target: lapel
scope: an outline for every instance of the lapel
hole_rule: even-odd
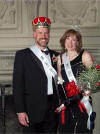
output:
[[[54,56],[55,58],[56,56],[53,51],[48,48],[48,49],[50,53],[51,63],[54,68],[55,68],[55,62],[53,60]]]
[[[53,65],[53,59],[52,61],[53,54],[51,50],[49,49],[51,61],[52,67]]]
[[[36,62],[42,71],[45,73],[43,66],[41,62],[35,54],[29,49],[29,52],[31,56]]]
[[[35,54],[29,49],[28,49],[31,56],[36,62],[42,71],[45,73],[45,71],[41,62]],[[53,61],[53,57],[56,57],[54,53],[51,49],[48,48],[48,49],[50,53],[51,62],[52,66],[56,69],[55,61],[54,63]]]

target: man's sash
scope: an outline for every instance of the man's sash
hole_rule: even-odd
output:
[[[48,75],[52,76],[53,78],[57,77],[57,72],[56,71],[51,65],[49,61],[46,57],[36,45],[32,46],[31,45],[30,49],[39,59],[43,64],[44,65],[44,69],[45,71],[45,68],[48,73]]]

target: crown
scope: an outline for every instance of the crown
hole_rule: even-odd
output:
[[[51,22],[49,18],[45,17],[38,17],[34,19],[33,19],[32,23],[33,29],[34,30],[38,28],[42,27],[50,29]]]

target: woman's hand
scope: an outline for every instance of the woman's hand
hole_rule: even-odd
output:
[[[54,111],[58,113],[61,112],[64,107],[64,104],[62,104]]]

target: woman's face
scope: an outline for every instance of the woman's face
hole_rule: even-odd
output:
[[[65,44],[65,49],[67,49],[67,51],[75,51],[76,49],[76,45],[77,47],[78,43],[77,39],[75,35],[71,35],[71,36],[66,37]]]

